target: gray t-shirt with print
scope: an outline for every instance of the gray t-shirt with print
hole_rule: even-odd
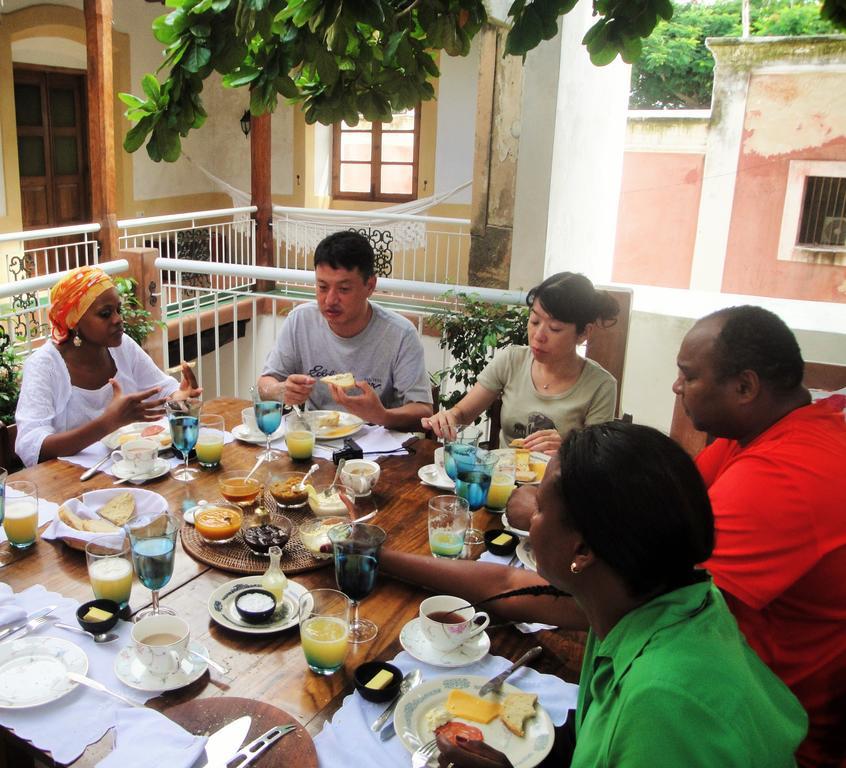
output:
[[[335,335],[314,301],[299,306],[289,314],[265,363],[262,375],[272,375],[283,379],[292,374],[305,374],[317,378],[351,371],[357,381],[366,380],[373,388],[386,408],[395,408],[411,402],[432,403],[431,388],[425,365],[423,347],[411,322],[394,312],[371,302],[372,316],[366,328],[354,337],[346,338]],[[310,408],[321,410],[339,409],[328,386],[318,382],[313,388],[308,403]]]

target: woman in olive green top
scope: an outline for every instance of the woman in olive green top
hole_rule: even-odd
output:
[[[514,346],[498,351],[493,360],[480,374],[476,383],[455,407],[422,420],[424,428],[431,428],[438,437],[454,438],[457,427],[471,423],[501,395],[502,399],[500,446],[506,446],[514,439],[524,439],[524,448],[553,454],[558,448],[564,436],[572,429],[613,419],[616,401],[616,379],[598,364],[579,355],[576,348],[586,341],[595,323],[614,323],[620,310],[616,300],[605,291],[597,291],[585,276],[569,272],[563,272],[551,276],[530,291],[526,299],[530,310],[528,325],[528,346]]]
[[[688,455],[666,436],[646,426],[610,423],[572,432],[561,448],[560,462],[553,460],[542,483],[530,534],[540,577],[571,594],[591,625],[580,680],[572,768],[787,768],[795,765],[794,752],[807,730],[807,716],[796,698],[746,644],[720,593],[705,572],[695,567],[710,556],[714,539],[713,515],[702,479]],[[454,746],[441,740],[440,766],[510,766],[506,757],[483,743],[461,740]],[[519,598],[528,610],[533,598]]]

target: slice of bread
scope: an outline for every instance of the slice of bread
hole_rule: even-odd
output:
[[[525,441],[523,438],[515,438],[509,443],[509,447],[514,448],[523,448]]]
[[[116,526],[106,520],[98,519],[89,520],[81,518],[63,505],[58,509],[58,517],[64,524],[75,530],[96,533],[113,533],[119,530]]]
[[[530,483],[536,481],[537,474],[530,470],[517,470],[515,473],[515,478],[517,482],[524,483]]]
[[[114,497],[101,508],[98,513],[102,518],[117,526],[123,526],[131,519],[135,512],[135,501],[133,495],[127,491]]]
[[[500,718],[505,726],[513,733],[520,737],[524,736],[525,722],[536,714],[537,695],[530,693],[510,693],[503,698],[500,708]]]
[[[323,377],[322,381],[328,384],[334,384],[344,389],[347,389],[355,387],[355,379],[352,373],[346,372],[348,373],[337,374]]]
[[[331,411],[318,417],[317,424],[318,427],[330,427],[337,426],[340,421],[340,412],[336,411]]]

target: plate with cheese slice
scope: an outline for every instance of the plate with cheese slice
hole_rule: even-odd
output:
[[[514,464],[516,471],[516,483],[521,484],[538,484],[542,479],[551,457],[545,453],[531,451],[521,448],[501,448],[491,451],[499,457],[500,463]]]
[[[165,450],[170,448],[172,443],[171,433],[166,423],[152,422],[137,422],[123,426],[102,438],[102,443],[111,450],[115,450],[131,440],[142,438],[153,440],[159,444],[159,450]]]
[[[394,722],[397,734],[407,750],[412,753],[421,745],[434,738],[435,730],[450,723],[459,723],[477,731],[488,745],[505,753],[515,768],[532,768],[540,763],[552,749],[554,738],[554,726],[548,714],[540,705],[535,694],[527,693],[506,682],[499,691],[480,698],[477,692],[488,679],[482,676],[450,675],[427,681],[417,686],[400,698],[395,711]]]
[[[342,411],[324,410],[306,411],[305,416],[314,431],[317,440],[326,440],[339,439],[354,435],[362,429],[364,423],[362,419],[352,414]]]

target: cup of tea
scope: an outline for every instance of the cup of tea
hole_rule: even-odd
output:
[[[381,469],[379,464],[373,461],[361,459],[354,459],[346,462],[341,472],[341,481],[348,487],[352,489],[357,496],[365,496],[370,495],[372,489],[378,481]]]
[[[176,616],[155,613],[140,620],[132,627],[131,635],[136,655],[140,662],[154,675],[169,675],[176,671],[187,654],[187,649],[190,633],[189,625],[185,620]]]
[[[420,624],[424,636],[435,649],[442,651],[450,651],[459,647],[483,631],[488,626],[490,619],[486,612],[476,612],[466,600],[454,596],[440,595],[427,598],[422,601],[419,608]]]
[[[137,438],[126,442],[122,447],[112,453],[112,462],[123,462],[133,474],[144,474],[152,471],[158,456],[159,443],[145,438]]]

